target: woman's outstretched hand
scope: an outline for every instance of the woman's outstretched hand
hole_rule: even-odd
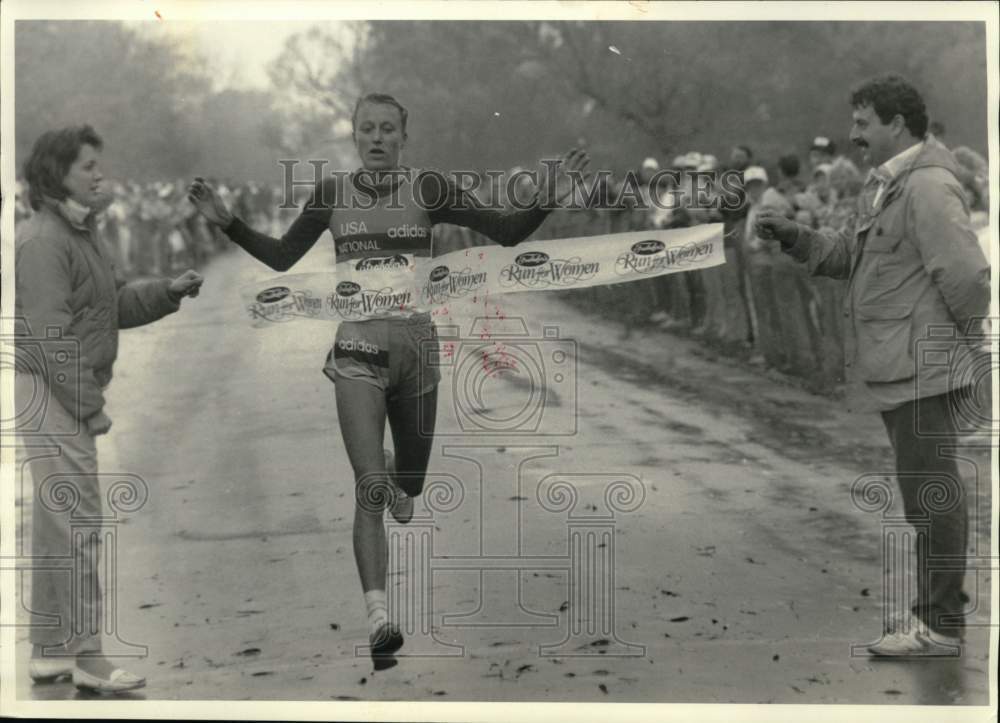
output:
[[[188,189],[188,198],[198,211],[210,222],[223,228],[229,225],[234,217],[213,187],[201,177],[196,177]]]
[[[590,174],[585,172],[591,160],[586,151],[580,148],[573,148],[559,159],[558,164],[548,163],[543,163],[542,168],[539,199],[542,208],[550,208],[562,204],[570,195],[573,191],[575,186],[584,188]],[[577,179],[574,185],[573,176]]]
[[[193,270],[188,270],[171,281],[169,285],[169,293],[178,300],[184,297],[197,297],[204,279],[200,274]]]

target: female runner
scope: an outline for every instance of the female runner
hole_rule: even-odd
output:
[[[199,211],[244,250],[273,269],[284,271],[293,266],[328,229],[332,232],[337,262],[384,259],[393,262],[433,256],[432,226],[440,222],[468,227],[507,247],[520,243],[541,225],[550,210],[572,192],[569,172],[583,173],[589,161],[585,151],[574,149],[562,158],[554,179],[542,178],[539,195],[529,209],[505,212],[483,209],[476,199],[439,175],[417,174],[399,163],[406,140],[407,111],[393,96],[372,93],[359,99],[353,114],[353,139],[363,166],[340,183],[332,175],[319,182],[301,214],[280,240],[257,232],[233,215],[208,183],[198,177],[190,186],[189,197]],[[385,593],[387,554],[383,515],[386,506],[398,521],[407,522],[412,515],[412,497],[421,494],[432,447],[435,419],[439,371],[420,354],[420,342],[436,340],[435,327],[427,311],[395,313],[392,317],[341,322],[323,371],[335,384],[340,429],[354,471],[356,490],[353,547],[368,612],[370,651],[377,663],[403,645],[402,633],[388,618]],[[382,446],[387,417],[392,433],[396,461]],[[408,180],[416,187],[397,188]]]

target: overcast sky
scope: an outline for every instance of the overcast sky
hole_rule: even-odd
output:
[[[265,66],[280,53],[288,36],[320,23],[333,24],[328,21],[203,21],[196,23],[174,22],[136,22],[127,24],[153,36],[168,36],[181,39],[187,49],[204,56],[211,65],[210,71],[216,73],[218,87],[233,87],[243,89],[265,89],[270,86]]]

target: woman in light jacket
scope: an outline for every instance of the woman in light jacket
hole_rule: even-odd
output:
[[[116,692],[144,686],[145,679],[115,667],[101,652],[101,630],[104,626],[98,575],[99,543],[97,534],[79,534],[81,520],[101,519],[102,507],[95,440],[112,426],[104,408],[104,391],[111,379],[118,343],[118,329],[147,324],[177,310],[183,296],[196,296],[203,279],[191,270],[177,278],[125,283],[117,273],[112,256],[98,232],[95,217],[104,204],[100,158],[103,143],[92,127],[84,125],[44,133],[36,142],[24,170],[33,216],[18,227],[16,241],[16,388],[17,424],[27,454],[33,485],[31,558],[73,561],[68,570],[31,569],[31,641],[33,645],[29,674],[37,683],[71,675],[75,686],[101,692]]]

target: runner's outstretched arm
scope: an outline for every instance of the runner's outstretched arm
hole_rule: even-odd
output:
[[[534,203],[528,209],[501,211],[485,208],[476,197],[449,181],[443,190],[433,176],[426,176],[422,179],[421,196],[429,209],[430,223],[449,223],[469,228],[504,246],[513,246],[525,240],[543,223],[548,214],[572,192],[570,173],[575,172],[582,174],[589,163],[589,158],[584,150],[574,149],[561,158],[554,184],[550,184],[547,178],[543,178],[542,189]],[[440,196],[441,192],[447,195],[443,200]]]
[[[264,234],[253,229],[231,212],[212,187],[201,178],[196,178],[189,188],[189,199],[208,220],[221,228],[227,236],[251,255],[277,271],[287,271],[309,251],[329,225],[333,204],[333,184],[326,179],[318,183],[302,211],[285,234],[279,239]]]

